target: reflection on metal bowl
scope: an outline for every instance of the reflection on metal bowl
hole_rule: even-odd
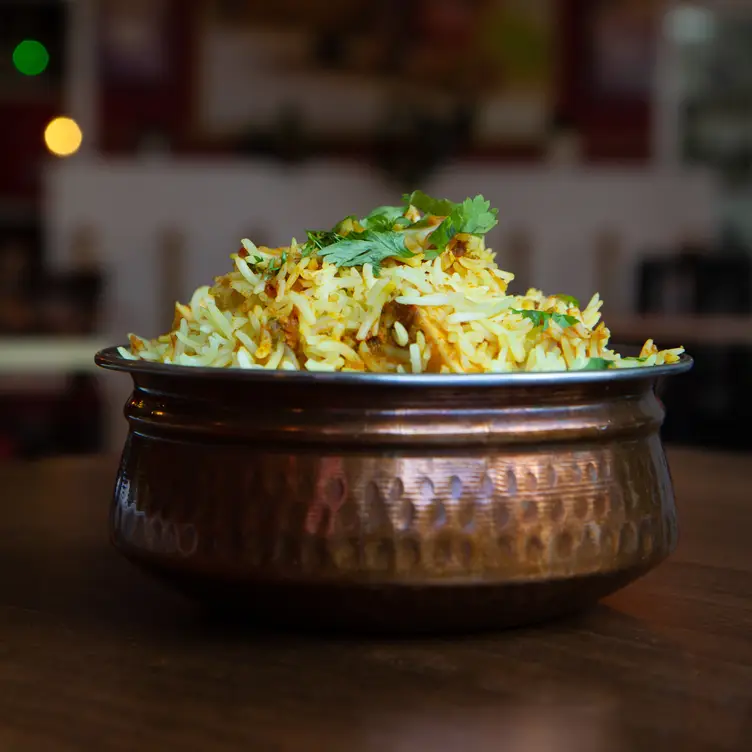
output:
[[[190,368],[123,360],[113,347],[96,355],[99,366],[131,373],[135,387],[125,411],[130,426],[112,502],[111,535],[115,546],[132,561],[204,601],[251,611],[264,621],[295,626],[407,632],[493,628],[531,623],[580,609],[648,571],[672,552],[678,536],[671,480],[659,436],[664,413],[653,391],[658,378],[688,370],[693,362],[685,355],[679,364],[655,368],[560,373],[456,375],[321,374]]]

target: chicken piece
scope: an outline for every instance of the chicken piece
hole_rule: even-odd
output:
[[[416,306],[410,305],[404,305],[391,300],[383,308],[377,334],[375,338],[382,344],[388,343],[395,322],[399,322],[409,331],[413,324],[418,310]]]
[[[392,362],[384,353],[381,344],[375,336],[368,341],[361,341],[358,346],[358,353],[364,364],[366,369],[371,372],[389,372],[396,369],[396,362]]]
[[[393,335],[394,323],[399,322],[407,330],[410,342],[416,341],[418,331],[422,331],[431,349],[431,357],[426,371],[433,372],[440,372],[443,365],[454,372],[462,370],[456,349],[447,339],[436,312],[429,308],[402,304],[392,301],[384,305],[377,334],[367,340],[370,361],[369,368],[373,371],[377,361],[386,361],[395,366],[409,364],[409,349],[396,344]]]
[[[299,330],[299,320],[297,312],[295,309],[287,316],[281,316],[269,321],[268,328],[274,342],[278,342],[282,338],[285,343],[296,355],[300,354],[298,350],[300,337]]]
[[[176,302],[175,306],[175,310],[172,327],[172,330],[176,330],[180,328],[180,324],[184,318],[189,322],[193,321],[193,315],[189,306]]]
[[[411,340],[414,340],[418,330],[422,331],[431,350],[431,357],[425,369],[429,372],[440,372],[444,365],[453,372],[459,372],[463,371],[456,348],[446,339],[446,334],[431,309],[422,307],[417,309],[413,324],[409,331]]]
[[[132,354],[137,354],[146,348],[143,342],[140,338],[133,334],[129,334],[128,337],[131,350]]]
[[[297,349],[299,344],[299,319],[296,309],[293,309],[289,316],[284,316],[279,318],[278,323],[286,343],[290,349],[297,353]]]
[[[396,347],[392,333],[395,322],[399,322],[407,330],[410,342],[415,342],[419,330],[423,332],[432,354],[426,370],[438,373],[443,365],[455,372],[462,370],[454,347],[448,341],[435,313],[429,308],[401,304],[393,301],[384,305],[377,335],[368,340],[368,346],[374,356],[387,357],[389,361],[402,364],[409,363],[409,358],[396,357],[397,349],[407,353],[409,349]]]
[[[446,249],[453,254],[455,258],[459,258],[465,255],[468,250],[467,240],[459,236],[455,236],[449,243]]]

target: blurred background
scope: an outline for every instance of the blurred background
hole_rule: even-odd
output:
[[[657,0],[21,0],[0,0],[0,458],[118,450],[126,427],[120,413],[129,390],[128,379],[94,373],[91,359],[100,346],[123,341],[130,330],[150,337],[169,328],[173,303],[226,269],[241,236],[269,245],[385,203],[414,188],[456,199],[482,192],[500,211],[501,222],[488,239],[503,266],[517,274],[516,290],[531,285],[584,298],[600,290],[615,342],[640,343],[653,334],[662,348],[684,344],[698,360],[694,373],[668,386],[666,441],[739,450],[752,450],[750,385],[752,381],[752,3],[743,1],[667,2]]]

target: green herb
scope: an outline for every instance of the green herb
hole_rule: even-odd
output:
[[[263,257],[257,254],[246,258],[246,262],[251,270],[252,271],[258,273],[259,271],[257,267],[264,262]]]
[[[306,231],[307,241],[301,250],[301,255],[305,257],[309,256],[318,251],[342,240],[346,237],[333,230],[311,231]]]
[[[606,370],[610,368],[613,361],[599,357],[591,357],[585,366],[582,370]]]
[[[355,233],[319,250],[319,255],[335,265],[342,267],[361,266],[369,262],[372,266],[374,274],[378,276],[383,261],[389,257],[404,258],[409,258],[415,255],[404,246],[404,234],[394,231],[385,231],[379,232],[367,230],[361,233]]]
[[[443,217],[448,217],[451,213],[458,205],[448,199],[434,199],[421,191],[417,190],[409,194],[403,194],[403,202],[408,206],[412,206],[425,214]]]
[[[564,302],[576,307],[579,308],[580,306],[579,300],[575,297],[570,295],[560,294],[556,294],[552,296],[559,299]]]
[[[637,362],[642,363],[646,361],[648,357],[623,357],[622,360],[636,361]]]
[[[490,202],[479,195],[472,199],[467,198],[460,204],[455,204],[447,216],[430,236],[430,242],[433,248],[426,252],[426,259],[434,258],[442,253],[456,234],[462,233],[480,236],[485,234],[493,228],[498,222],[497,218],[498,210],[490,208]]]
[[[287,260],[287,251],[282,251],[280,258],[270,263],[266,270],[266,274],[267,278],[270,278],[278,273],[282,267],[286,264]]]
[[[379,206],[360,221],[353,216],[345,218],[331,230],[306,231],[307,240],[300,250],[303,257],[316,254],[340,266],[358,266],[370,262],[378,275],[382,260],[390,257],[407,258],[414,256],[404,245],[404,237],[399,230],[431,226],[427,215],[413,224],[405,215],[405,207]],[[459,233],[483,235],[497,224],[497,211],[480,195],[457,204],[447,199],[434,199],[419,191],[403,196],[404,203],[432,216],[444,217],[429,236],[432,248],[426,252],[426,258],[431,260],[443,252],[454,236]]]
[[[408,222],[408,229],[420,229],[430,227],[438,227],[438,223],[432,220],[432,217],[426,216],[413,223]]]
[[[579,323],[577,318],[573,316],[558,313],[554,313],[552,316],[552,320],[560,326],[560,327],[565,328],[569,326],[574,326]]]
[[[367,216],[359,222],[365,230],[384,231],[392,231],[397,224],[403,225],[409,225],[410,221],[404,216],[404,207],[382,206],[375,209]]]
[[[360,220],[354,215],[349,215],[334,226],[333,232],[344,236],[345,235],[356,230],[355,224]]]
[[[536,328],[542,326],[544,332],[552,321],[564,328],[578,324],[578,320],[573,316],[536,310],[527,310],[511,309],[512,312],[530,320]]]

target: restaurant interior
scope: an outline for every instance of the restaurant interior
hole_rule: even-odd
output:
[[[747,0],[0,0],[0,752],[672,752],[752,751],[752,223],[752,4]],[[599,292],[616,350],[653,340],[672,357],[657,368],[616,370],[591,350],[564,374],[565,336],[554,372],[489,377],[430,374],[425,332],[412,325],[408,361],[396,318],[388,323],[410,375],[286,374],[280,320],[275,317],[275,371],[156,367],[107,353],[98,362],[138,374],[99,369],[93,359],[100,349],[171,331],[176,303],[227,271],[244,238],[274,249],[349,216],[362,217],[416,189],[457,202],[480,193],[500,212],[485,240],[521,297],[532,286],[558,298],[547,310],[497,310],[491,318],[529,317],[516,330],[545,361],[534,341],[579,326],[579,345],[598,336],[561,307]],[[458,245],[423,246],[437,276],[485,256]],[[353,285],[364,296],[380,284],[366,264],[353,264]],[[378,338],[382,356],[388,342],[376,315],[357,347]],[[380,282],[409,271],[432,292],[422,273],[390,260]],[[191,334],[217,336],[196,321],[219,310],[205,297]],[[270,256],[252,282],[268,297]],[[225,339],[224,366],[244,348]],[[417,220],[450,228],[443,211]],[[252,327],[250,315],[220,322]]]
[[[121,413],[130,382],[97,374],[91,356],[102,345],[122,342],[130,331],[153,337],[169,328],[173,304],[224,270],[241,237],[278,245],[314,226],[385,203],[414,188],[455,198],[482,192],[500,211],[500,222],[487,239],[502,267],[515,273],[519,289],[534,286],[585,297],[599,290],[614,343],[638,344],[653,335],[661,347],[685,346],[697,362],[691,375],[666,386],[666,442],[738,450],[752,449],[752,405],[745,388],[752,380],[752,129],[752,11],[734,2],[664,4],[645,0],[413,0],[409,2],[202,0],[2,0],[0,54],[0,459],[117,451],[126,428]]]

